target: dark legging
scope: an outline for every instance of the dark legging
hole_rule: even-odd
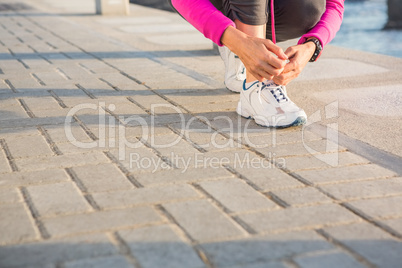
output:
[[[317,24],[325,10],[326,0],[275,0],[274,10],[275,16],[275,26],[276,40],[279,42],[299,37],[306,33]],[[271,23],[269,17],[270,12],[269,7],[269,0],[251,0],[247,1],[243,0],[210,0],[211,3],[224,14],[232,20],[238,20],[246,24],[253,25],[267,25],[267,38],[271,39]]]

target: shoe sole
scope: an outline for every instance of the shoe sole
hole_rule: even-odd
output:
[[[238,114],[242,117],[246,119],[254,119],[255,123],[259,126],[267,128],[272,128],[281,129],[290,127],[294,127],[306,124],[307,123],[307,119],[304,117],[298,117],[291,123],[287,125],[279,126],[273,126],[271,125],[267,126],[259,123],[251,116],[249,116],[247,117],[240,114]]]
[[[237,114],[238,114],[242,117],[248,119],[254,119],[255,123],[261,127],[274,128],[280,129],[285,128],[298,126],[306,124],[307,120],[307,118],[303,116],[299,116],[291,123],[284,125],[275,125],[277,126],[271,125],[266,125],[262,123],[261,123],[252,116],[252,113],[245,110],[239,108],[239,104],[238,107],[236,109]]]
[[[235,93],[240,94],[240,91],[236,91],[231,89],[227,87],[225,88],[231,92]]]

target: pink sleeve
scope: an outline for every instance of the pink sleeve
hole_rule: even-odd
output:
[[[191,24],[198,30],[203,33],[205,37],[210,39],[219,46],[223,46],[220,39],[227,27],[231,26],[236,27],[233,21],[225,16],[217,9],[211,4],[209,0],[172,0],[172,3],[176,10]]]
[[[326,10],[323,14],[319,22],[307,33],[302,36],[298,43],[299,44],[303,43],[310,37],[314,37],[320,40],[321,44],[324,46],[330,42],[335,36],[339,29],[342,22],[344,9],[344,0],[326,0]]]

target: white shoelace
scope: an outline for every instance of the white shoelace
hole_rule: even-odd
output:
[[[261,102],[262,104],[261,93],[264,89],[268,89],[270,92],[274,97],[278,103],[281,103],[289,101],[284,92],[284,90],[283,86],[277,85],[274,83],[270,81],[269,83],[262,83],[262,88],[258,91],[260,104]]]

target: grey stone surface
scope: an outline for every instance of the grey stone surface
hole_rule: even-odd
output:
[[[121,191],[117,191],[105,193],[97,193],[93,194],[95,201],[103,208],[112,208],[121,207],[150,204],[156,204],[182,201],[187,199],[191,199],[198,198],[199,194],[190,186],[186,184],[179,185],[170,185],[158,187],[143,188]]]
[[[131,264],[130,264],[124,256],[111,256],[107,257],[102,257],[87,259],[76,260],[67,262],[62,265],[67,268],[104,268],[113,267],[130,268],[135,267]]]
[[[358,76],[361,75],[378,75],[384,73],[388,71],[388,69],[371,64],[364,63],[352,60],[331,58],[329,59],[322,59],[316,63],[319,64],[311,65],[305,69],[298,79],[300,81],[307,80],[333,79]]]
[[[38,212],[39,216],[44,217],[54,216],[66,214],[72,214],[86,212],[91,210],[91,208],[82,195],[77,187],[73,183],[69,182],[61,182],[59,183],[42,185],[32,186],[27,187],[30,197],[34,205]]]
[[[303,186],[303,184],[283,171],[273,166],[267,166],[267,168],[261,167],[257,168],[253,168],[250,166],[238,166],[234,168],[240,175],[245,177],[253,183],[258,187],[264,191],[270,191],[276,189],[283,189],[290,188],[299,187]]]
[[[327,91],[318,93],[316,97],[321,100],[328,102],[335,100],[339,101],[340,108],[346,109],[358,113],[376,116],[387,116],[391,117],[402,116],[402,112],[400,108],[402,97],[402,84],[397,84],[399,85],[369,87],[353,89],[353,90],[348,89]]]
[[[170,226],[166,225],[160,225],[158,226],[146,227],[137,229],[120,231],[119,233],[127,243],[132,253],[142,267],[147,268],[160,267],[175,268],[184,267],[182,268],[193,267],[207,267],[192,248],[190,244],[184,242],[183,239],[178,236]]]
[[[110,164],[104,164],[100,165],[90,165],[71,168],[77,176],[80,181],[84,186],[88,192],[98,192],[118,190],[127,190],[134,187],[124,175],[117,167],[116,165]]]
[[[383,220],[382,222],[400,234],[402,234],[402,218],[395,218],[397,219],[393,219]]]
[[[362,264],[357,260],[350,255],[344,253],[340,251],[331,251],[329,252],[325,252],[314,254],[299,257],[295,258],[295,261],[300,267],[305,268],[309,267],[310,268],[331,267],[336,268],[334,267],[357,268],[362,268],[367,266]]]
[[[55,239],[19,245],[15,245],[3,246],[0,251],[0,263],[6,267],[28,267],[26,266],[40,267],[50,263],[63,262],[97,257],[105,255],[117,254],[117,250],[104,234],[91,234],[69,237],[70,238]]]
[[[353,201],[349,202],[353,207],[361,211],[370,216],[375,218],[380,217],[401,216],[402,214],[401,209],[400,211],[401,206],[400,205],[402,201],[402,196],[394,196],[390,197],[386,197],[370,199]]]
[[[202,167],[197,169],[195,168],[191,168],[184,170],[176,169],[164,170],[148,174],[145,173],[136,175],[136,179],[144,186],[149,186],[162,184],[179,183],[189,183],[201,181],[206,180],[211,180],[228,178],[232,178],[235,176],[223,167],[217,168],[206,168]]]
[[[68,177],[67,173],[63,170],[57,169],[47,169],[49,170],[33,171],[23,172],[2,174],[0,177],[0,187],[15,187],[41,184],[62,182],[63,181],[67,181]]]
[[[198,241],[203,241],[223,239],[231,237],[239,237],[244,236],[245,232],[238,226],[227,216],[223,214],[216,207],[206,200],[201,200],[197,201],[191,201],[164,205],[164,206],[177,222],[181,226],[189,233],[192,238]]]
[[[22,197],[19,190],[16,188],[0,188],[0,204],[11,203],[18,203],[22,201]]]
[[[275,190],[271,192],[291,206],[312,205],[314,204],[329,203],[333,202],[333,200],[315,188],[311,187],[305,187],[301,188],[297,188],[281,190]]]
[[[336,204],[325,204],[312,207],[291,208],[268,212],[260,212],[242,215],[239,217],[259,232],[273,232],[294,230],[301,229],[309,229],[320,228],[327,225],[346,224],[360,221],[360,218],[340,206]]]
[[[219,242],[203,243],[202,247],[212,261],[212,263],[218,267],[242,267],[245,265],[255,262],[269,263],[273,260],[284,259],[298,254],[312,252],[316,251],[333,249],[333,246],[315,232],[311,231],[302,231],[298,232],[291,232],[283,234],[276,234],[253,237],[247,239],[229,240]]]
[[[105,163],[109,161],[103,153],[99,152],[88,152],[90,153],[74,154],[63,155],[55,156],[43,156],[36,158],[30,158],[18,159],[16,160],[17,164],[21,169],[21,171],[39,170],[57,168],[66,168],[78,165],[89,164],[94,164]]]
[[[36,239],[38,236],[37,230],[34,226],[33,220],[29,214],[30,214],[26,206],[21,203],[17,203],[15,204],[4,204],[0,205],[0,216],[2,220],[0,222],[0,244],[19,243]]]
[[[211,49],[213,44],[176,14],[130,4],[130,16],[96,16],[94,0],[20,0],[30,9],[13,10],[9,0],[0,0],[0,24],[0,199],[0,267],[11,267],[175,267],[254,268],[271,267],[358,266],[372,263],[379,267],[396,266],[398,259],[401,210],[400,174],[380,167],[376,157],[370,160],[360,157],[356,144],[368,143],[373,146],[365,152],[376,156],[379,150],[401,155],[399,110],[402,61],[398,59],[328,46],[318,62],[307,66],[301,77],[287,86],[290,98],[307,112],[312,125],[278,130],[264,128],[234,113],[239,96],[226,90],[223,81],[224,63]],[[79,106],[88,106],[76,112],[70,127],[77,142],[94,143],[94,148],[82,148],[67,138],[66,114]],[[339,145],[326,139],[326,126],[337,127],[342,134]],[[178,137],[179,131],[187,135],[175,145],[165,148],[157,147]],[[318,159],[340,156],[338,168]],[[329,111],[327,103],[336,103],[337,111]],[[370,217],[384,229],[373,227]],[[279,44],[285,48],[298,40]],[[343,143],[342,137],[350,138],[350,144]],[[152,111],[154,104],[164,105]],[[149,128],[146,134],[141,122]],[[128,118],[138,119],[127,123]]]
[[[322,189],[341,200],[354,199],[361,199],[386,196],[397,195],[401,192],[402,188],[402,178],[389,178],[389,179],[369,181],[356,182],[352,182],[332,185],[322,186]]]
[[[323,155],[314,155],[291,157],[285,159],[286,163],[286,168],[287,168],[293,171],[295,170],[312,169],[322,168],[333,167],[347,166],[357,164],[368,164],[369,160],[352,153],[348,152],[343,152],[339,153],[338,152],[334,153],[330,153]]]
[[[362,180],[378,178],[383,178],[392,177],[396,175],[395,173],[391,171],[377,165],[371,164],[366,165],[361,165],[338,167],[332,168],[329,174],[328,169],[309,171],[311,170],[301,171],[297,171],[296,173],[311,182],[315,184],[325,184],[330,183]]]
[[[267,209],[269,210],[279,208],[276,204],[260,193],[256,191],[251,187],[245,183],[241,181],[234,179],[228,179],[222,180],[205,182],[201,182],[200,186],[205,190],[215,199],[224,206],[231,211],[237,213],[256,210]],[[223,192],[222,189],[226,189]]]
[[[80,233],[99,231],[106,231],[112,229],[146,224],[151,223],[160,222],[160,218],[153,208],[146,207],[140,207],[136,208],[129,208],[117,210],[93,212],[86,214],[67,215],[54,218],[50,218],[44,219],[44,223],[47,229],[52,236],[63,236],[71,234]]]
[[[342,226],[325,229],[330,235],[365,258],[371,263],[380,267],[395,267],[399,266],[402,260],[401,252],[402,244],[401,242],[382,230],[367,223],[361,223],[346,226]]]

